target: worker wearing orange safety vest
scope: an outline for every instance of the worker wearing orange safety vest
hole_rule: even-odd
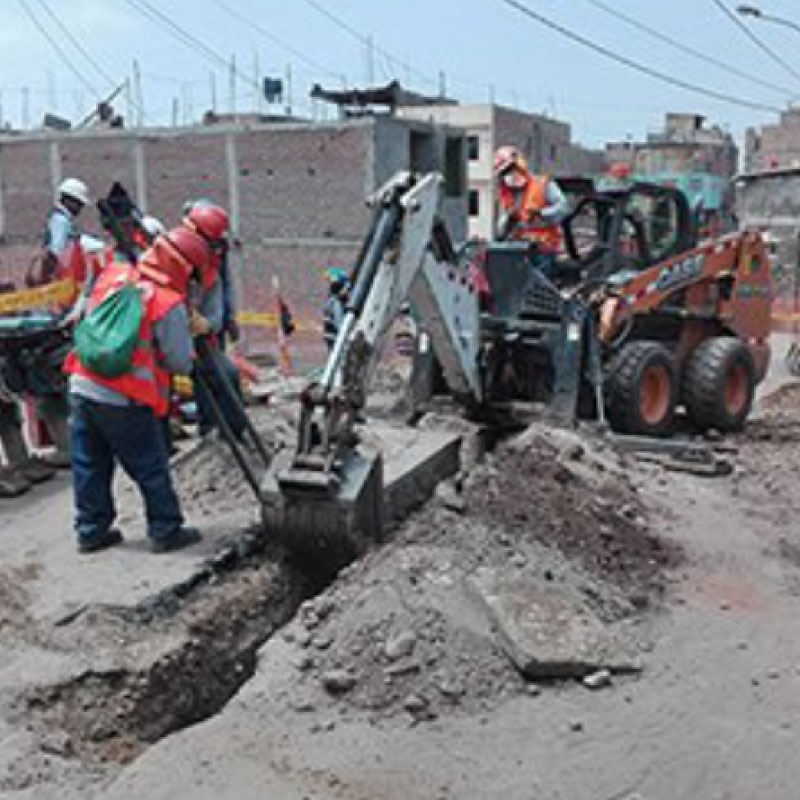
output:
[[[116,460],[137,484],[145,502],[148,535],[153,552],[175,550],[200,540],[196,529],[183,526],[183,518],[170,475],[167,447],[160,421],[169,410],[170,373],[186,374],[191,370],[194,352],[186,294],[191,278],[206,264],[210,251],[201,236],[182,226],[158,237],[136,266],[117,262],[107,267],[96,283],[88,304],[89,313],[120,288],[131,283],[139,288],[143,309],[138,345],[133,353],[131,370],[117,377],[104,377],[93,372],[81,362],[76,350],[71,353],[64,368],[70,374],[70,398],[72,410],[72,460],[76,511],[75,524],[79,552],[90,553],[121,543],[122,535],[113,525],[115,511],[110,489]]]
[[[535,265],[550,277],[555,269],[555,260],[563,245],[563,238],[560,223],[568,211],[567,201],[556,182],[548,176],[532,174],[528,169],[526,161],[515,147],[505,146],[498,149],[494,162],[494,171],[497,183],[501,214],[498,224],[497,239],[525,240],[534,241],[539,246]]]

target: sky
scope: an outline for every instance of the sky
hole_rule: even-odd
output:
[[[386,82],[395,77],[414,90],[436,94],[443,84],[448,94],[465,102],[496,102],[554,116],[571,123],[575,140],[593,146],[620,139],[640,139],[660,126],[665,110],[699,113],[740,137],[747,126],[775,122],[779,110],[800,97],[800,32],[763,21],[746,23],[787,65],[782,66],[757,48],[717,7],[714,0],[516,0],[523,6],[621,56],[668,75],[766,108],[747,108],[674,87],[607,59],[530,18],[501,0],[119,0],[0,0],[4,23],[0,27],[0,118],[17,126],[38,124],[47,109],[76,121],[92,109],[95,96],[104,96],[133,75],[136,61],[141,77],[141,107],[146,124],[186,123],[199,119],[207,109],[248,111],[257,108],[256,76],[291,77],[293,111],[331,117],[334,111],[310,104],[307,93],[314,82],[333,88]],[[711,65],[638,31],[603,10],[604,4],[726,64]],[[800,23],[800,1],[764,0],[762,10]],[[117,99],[118,111],[137,114],[135,91]],[[155,20],[140,11],[144,2],[164,16]],[[72,67],[31,19],[31,14],[51,36]],[[231,57],[236,63],[235,98],[231,91]],[[318,9],[334,14],[346,27],[334,23]]]

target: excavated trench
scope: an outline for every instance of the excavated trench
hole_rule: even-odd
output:
[[[224,551],[189,581],[132,609],[91,607],[60,631],[61,637],[73,636],[94,652],[114,642],[120,645],[111,665],[93,668],[65,682],[35,687],[13,702],[9,717],[46,737],[49,750],[62,757],[77,758],[87,764],[127,764],[164,736],[202,721],[218,713],[256,671],[258,649],[294,615],[302,601],[324,589],[317,576],[302,573],[278,548],[265,546],[262,537],[250,532],[239,547]]]

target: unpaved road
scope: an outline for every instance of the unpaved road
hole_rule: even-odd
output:
[[[570,682],[530,691],[494,654],[491,674],[472,673],[470,697],[427,717],[397,709],[385,714],[317,693],[309,702],[299,690],[297,647],[288,635],[273,636],[261,649],[258,664],[240,661],[236,647],[251,662],[255,629],[280,602],[287,592],[277,561],[242,562],[232,574],[212,574],[200,593],[176,604],[168,593],[205,570],[202,560],[240,537],[237,529],[248,521],[229,512],[245,507],[244,495],[231,496],[228,473],[196,472],[184,487],[188,501],[198,491],[206,500],[210,474],[218,500],[197,503],[208,538],[198,550],[155,559],[134,540],[124,548],[87,561],[75,555],[69,531],[69,497],[65,480],[2,508],[0,533],[5,541],[0,580],[0,798],[158,800],[340,798],[347,800],[426,798],[557,800],[793,800],[800,796],[800,541],[800,491],[795,478],[800,461],[800,392],[789,391],[737,441],[736,472],[727,478],[704,479],[643,465],[633,475],[650,524],[641,535],[673,540],[685,552],[657,603],[633,628],[645,670],[641,677],[617,677],[612,687],[595,693]],[[227,691],[249,677],[237,694],[217,715],[151,745],[125,728],[117,710],[132,704],[135,715],[181,711],[210,684]],[[255,621],[239,627],[248,591],[259,594]],[[102,732],[90,746],[75,737],[95,728],[121,722],[122,730]],[[441,546],[443,537],[418,533],[411,542],[416,549]],[[367,603],[380,594],[380,572],[368,572]],[[410,557],[400,543],[387,546],[386,556]],[[211,714],[225,698],[224,694],[205,701]],[[465,611],[477,637],[489,634]],[[323,659],[337,644],[316,643]],[[20,695],[34,701],[28,714],[18,701]],[[502,517],[502,500],[486,513]],[[448,545],[457,548],[455,524]],[[596,506],[609,499],[598,489]],[[525,514],[536,514],[528,498]],[[425,525],[440,518],[420,516]]]
[[[643,645],[646,669],[641,679],[619,679],[613,688],[594,694],[580,687],[545,688],[540,695],[514,699],[490,714],[452,715],[427,724],[410,725],[408,720],[371,721],[368,715],[338,714],[335,706],[304,713],[285,711],[278,698],[283,690],[291,692],[293,673],[277,674],[261,669],[220,716],[160,743],[129,769],[113,787],[100,795],[104,800],[237,798],[487,798],[502,797],[517,800],[796,800],[800,793],[800,597],[800,530],[794,521],[800,508],[800,488],[796,483],[800,438],[795,427],[782,439],[756,443],[748,454],[748,437],[742,439],[742,468],[732,478],[705,480],[683,475],[660,476],[653,502],[667,502],[675,513],[663,532],[685,545],[689,560],[676,577]],[[780,493],[766,487],[775,469],[783,472]],[[800,407],[800,393],[785,404]]]

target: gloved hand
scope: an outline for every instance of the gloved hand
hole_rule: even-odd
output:
[[[241,336],[241,332],[237,320],[231,319],[227,325],[227,332],[232,342],[238,342]]]
[[[205,336],[212,332],[211,324],[209,323],[208,319],[195,309],[192,309],[190,313],[190,328],[193,337]]]

